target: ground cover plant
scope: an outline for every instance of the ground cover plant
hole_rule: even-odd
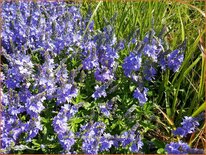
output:
[[[2,9],[2,16],[3,20],[2,33],[1,79],[2,85],[1,142],[1,153],[48,153],[55,154],[60,153],[75,154],[84,153],[88,154],[133,153],[204,154],[204,130],[205,126],[204,119],[204,61],[201,51],[202,46],[198,43],[204,33],[204,17],[202,11],[204,7],[204,2],[192,2],[188,5],[166,1],[156,2],[96,2],[88,3],[87,1],[79,3],[69,2],[25,2],[3,2]]]

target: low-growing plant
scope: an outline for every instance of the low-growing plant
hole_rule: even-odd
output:
[[[174,37],[172,42],[168,39],[168,35],[174,35],[172,27],[166,22],[171,14],[170,10],[164,10],[166,3],[160,6],[156,3],[148,2],[114,4],[102,1],[90,5],[85,2],[78,4],[62,2],[4,2],[2,9],[3,20],[2,45],[2,72],[1,78],[3,83],[2,94],[2,116],[1,153],[84,153],[90,154],[107,153],[194,153],[203,153],[203,147],[193,148],[193,143],[197,141],[197,137],[194,132],[199,129],[198,136],[204,128],[203,109],[201,105],[203,101],[203,70],[200,74],[201,79],[198,91],[193,87],[198,76],[199,68],[195,74],[191,72],[196,66],[200,65],[201,55],[192,53],[197,49],[198,40],[204,33],[199,34],[192,45],[191,38],[187,38],[180,10],[182,6],[178,6],[178,16],[172,17],[175,21],[180,20],[181,37]],[[144,14],[141,10],[136,15],[134,7],[149,9],[145,17],[149,19],[144,21],[139,16]],[[162,18],[151,10],[159,8],[165,13]],[[159,20],[165,20],[164,25],[156,26]],[[122,9],[129,14],[117,15]],[[108,13],[103,12],[104,8],[112,11]],[[192,76],[191,80],[187,79],[188,74]],[[164,15],[169,11],[169,16]]]

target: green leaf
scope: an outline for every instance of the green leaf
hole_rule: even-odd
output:
[[[70,119],[70,122],[73,124],[77,124],[82,122],[83,120],[83,119],[78,117],[74,117]]]
[[[83,121],[83,119],[78,117],[73,117],[75,118],[71,118],[69,121],[69,126],[70,130],[73,130],[71,131],[76,132],[78,128],[79,125],[77,125]]]
[[[72,58],[72,62],[71,60],[73,66],[76,66],[77,62],[74,58]]]
[[[56,148],[58,146],[55,144],[50,144],[49,143],[48,148]]]
[[[33,138],[32,142],[34,145],[40,147],[40,144],[36,142],[38,140],[34,139]]]
[[[44,123],[48,123],[49,121],[48,117],[47,119],[43,117],[41,117],[41,121]]]
[[[192,117],[194,117],[201,113],[201,112],[205,111],[206,106],[206,102],[204,102],[197,110],[193,112]]]
[[[102,3],[104,2],[100,1],[96,7],[89,21],[85,30],[82,38],[84,38],[85,35],[89,27],[89,26],[93,19],[97,11],[101,4]]]
[[[89,110],[91,106],[91,103],[87,102],[86,101],[83,105],[86,110]]]
[[[47,129],[45,125],[43,128],[42,134],[43,133],[45,136],[47,133]]]
[[[18,151],[22,150],[26,150],[27,149],[31,150],[35,150],[37,149],[33,149],[25,145],[16,145],[16,146],[12,148],[15,150],[20,150]]]
[[[157,150],[157,154],[165,154],[165,152],[164,148],[161,148]]]
[[[129,88],[132,93],[135,89],[137,87],[135,86],[130,86]]]

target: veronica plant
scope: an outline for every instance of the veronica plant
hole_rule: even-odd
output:
[[[163,37],[156,36],[153,29],[148,32],[142,40],[137,36],[133,36],[127,40],[118,39],[114,24],[107,23],[102,29],[97,29],[96,24],[92,19],[94,14],[90,14],[86,17],[82,15],[80,5],[74,6],[64,2],[19,2],[4,2],[2,10],[3,24],[2,40],[3,52],[3,72],[4,78],[2,78],[3,86],[3,90],[2,104],[3,106],[1,130],[5,132],[0,136],[2,149],[1,152],[6,153],[37,153],[41,152],[46,153],[86,153],[90,154],[123,152],[126,153],[140,153],[144,146],[144,136],[147,132],[148,128],[154,128],[150,122],[142,122],[143,119],[148,118],[145,114],[149,111],[147,105],[151,104],[152,99],[149,95],[160,72],[164,72],[171,71],[173,74],[179,71],[184,58],[184,48],[179,47],[173,51],[167,46]],[[185,117],[182,128],[178,128],[174,132],[175,135],[185,136],[193,131],[198,126],[198,122],[189,117]],[[179,141],[178,144],[172,143],[166,147],[168,153],[175,149],[180,151],[179,146],[184,147],[187,152],[189,148],[186,144]],[[101,3],[100,2],[95,10],[97,10]],[[126,50],[127,54],[121,55]],[[153,114],[148,113],[149,116]]]

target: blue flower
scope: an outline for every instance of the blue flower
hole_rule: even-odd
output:
[[[57,102],[58,104],[65,103],[67,100],[68,104],[71,100],[73,98],[77,96],[78,92],[77,88],[76,88],[71,84],[65,84],[65,85],[57,89]]]
[[[59,141],[62,146],[66,152],[66,153],[70,153],[71,148],[75,143],[75,134],[70,130],[69,130],[67,122],[78,112],[78,108],[82,105],[76,104],[78,105],[71,106],[70,104],[66,104],[62,106],[61,109],[57,115],[57,116],[54,117],[53,122],[54,131],[57,133]]]
[[[168,54],[167,58],[168,62],[166,63],[168,63],[168,67],[175,72],[177,72],[179,69],[182,63],[184,58],[184,54],[180,52],[182,51],[179,50],[177,49],[173,51],[169,54]]]
[[[171,143],[166,145],[165,150],[166,150],[168,154],[189,154],[187,153],[192,154],[204,154],[204,150],[202,149],[194,149],[189,147],[191,146],[188,146],[188,144],[181,142],[183,141],[180,141],[176,142],[171,142]]]
[[[102,86],[100,86],[96,85],[95,87],[95,91],[92,95],[93,98],[96,99],[97,99],[103,96],[104,97],[108,96],[107,95],[105,89],[106,89],[104,85]]]
[[[67,121],[69,120],[62,114],[60,112],[55,118],[54,116],[53,123],[54,131],[57,133],[65,133],[68,129]]]
[[[179,135],[183,137],[184,137],[188,134],[190,134],[194,132],[197,126],[199,126],[199,124],[195,118],[191,117],[189,117],[185,116],[182,123],[181,122],[182,127],[179,127],[175,130],[173,132],[174,135]]]
[[[99,148],[100,152],[107,150],[105,151],[107,151],[111,148],[113,144],[113,139],[112,141],[113,137],[113,136],[109,134],[106,134],[106,133],[101,137],[100,142],[100,150]]]
[[[139,88],[136,88],[133,94],[133,97],[137,99],[138,99],[138,100],[140,104],[141,105],[142,105],[147,102],[148,98],[147,100],[147,96],[148,88],[143,87],[145,88],[141,91],[140,90]]]
[[[91,52],[87,58],[85,58],[83,62],[82,61],[83,67],[85,70],[91,70],[97,67],[98,67],[99,63],[98,64],[98,59],[95,53],[93,52]]]
[[[102,113],[107,117],[109,117],[110,116],[110,112],[105,105],[100,105],[100,109],[101,113]]]
[[[10,138],[10,137],[4,137],[2,138],[2,152],[4,150],[4,153],[9,153],[10,152],[10,150],[8,150],[8,148],[10,148],[12,146],[12,144],[14,144],[15,142],[13,138]],[[7,149],[7,150],[6,150]]]
[[[69,111],[66,113],[67,118],[69,119],[73,117],[78,111],[79,107],[76,107],[79,105],[75,105],[75,106],[70,107]]]
[[[119,140],[121,143],[123,147],[125,147],[129,145],[129,147],[130,145],[129,150],[134,153],[138,153],[142,147],[143,145],[143,141],[142,143],[139,133],[135,130],[137,129],[135,125],[132,130],[126,131],[120,136]]]
[[[143,50],[146,56],[147,55],[149,57],[151,57],[154,62],[157,62],[157,56],[159,53],[159,51],[156,45],[152,45],[146,44],[143,49]]]
[[[58,134],[58,138],[60,143],[64,149],[67,153],[70,153],[71,148],[75,143],[75,136],[73,132],[71,131],[67,131],[66,133],[62,134]]]
[[[83,153],[92,154],[97,154],[100,146],[99,147],[100,140],[104,132],[105,128],[106,127],[104,123],[100,122],[96,122],[89,128],[87,128],[86,133],[85,132],[82,136],[83,141],[82,146],[82,150],[85,152]],[[89,126],[89,124],[85,125],[88,126]]]
[[[23,88],[23,86],[21,90],[20,90],[18,94],[20,101],[21,102],[26,103],[28,98],[30,98],[32,95],[29,89],[27,88]]]
[[[105,82],[109,81],[109,80],[114,78],[114,76],[111,70],[110,70],[106,68],[100,68],[102,69],[98,68],[97,69],[94,74],[95,75],[95,79],[98,81]]]
[[[124,74],[128,77],[130,77],[132,73],[132,72],[136,72],[139,71],[140,67],[141,67],[142,59],[140,54],[136,54],[132,52],[133,53],[128,54],[130,55],[124,59],[124,62],[122,66],[124,71]]]
[[[125,47],[125,42],[124,41],[120,41],[118,45],[118,49],[123,50]]]
[[[41,118],[40,116],[34,117],[31,116],[31,118],[28,123],[28,128],[25,129],[26,132],[28,132],[28,137],[27,135],[26,141],[29,142],[35,137],[36,137],[39,132],[39,131],[43,129],[43,127],[41,123]]]
[[[168,154],[186,154],[188,149],[189,149],[189,146],[185,143],[184,143],[181,141],[180,141],[176,143],[175,142],[171,142],[171,143],[166,145],[165,150],[166,150]]]
[[[27,104],[26,102],[27,112],[28,114],[33,117],[37,117],[40,113],[41,111],[45,109],[45,108],[42,103],[43,99],[42,101],[35,102],[37,101],[31,101],[31,99],[28,99]]]
[[[131,152],[136,153],[138,153],[141,148],[142,148],[143,144],[144,143],[140,140],[142,139],[139,139],[138,142],[136,142],[132,143],[131,147],[129,148]]]
[[[12,68],[8,70],[7,74],[9,75],[7,79],[6,78],[5,82],[8,88],[14,89],[16,88],[20,88],[20,84],[23,80],[23,77],[20,73],[18,69],[19,68],[13,67]]]
[[[121,142],[123,147],[125,147],[129,144],[135,140],[135,133],[134,132],[130,132],[129,130],[129,132],[125,131],[121,136]]]
[[[146,61],[144,66],[143,69],[143,74],[144,78],[148,81],[152,81],[155,77],[156,73],[157,73],[155,67],[154,69],[154,64],[150,64],[150,63]]]
[[[146,35],[143,41],[144,46],[143,49],[144,54],[148,57],[152,59],[153,62],[157,62],[158,58],[159,55],[163,48],[161,44],[160,44],[156,38],[154,38],[155,33],[153,30],[149,32],[150,33]]]

